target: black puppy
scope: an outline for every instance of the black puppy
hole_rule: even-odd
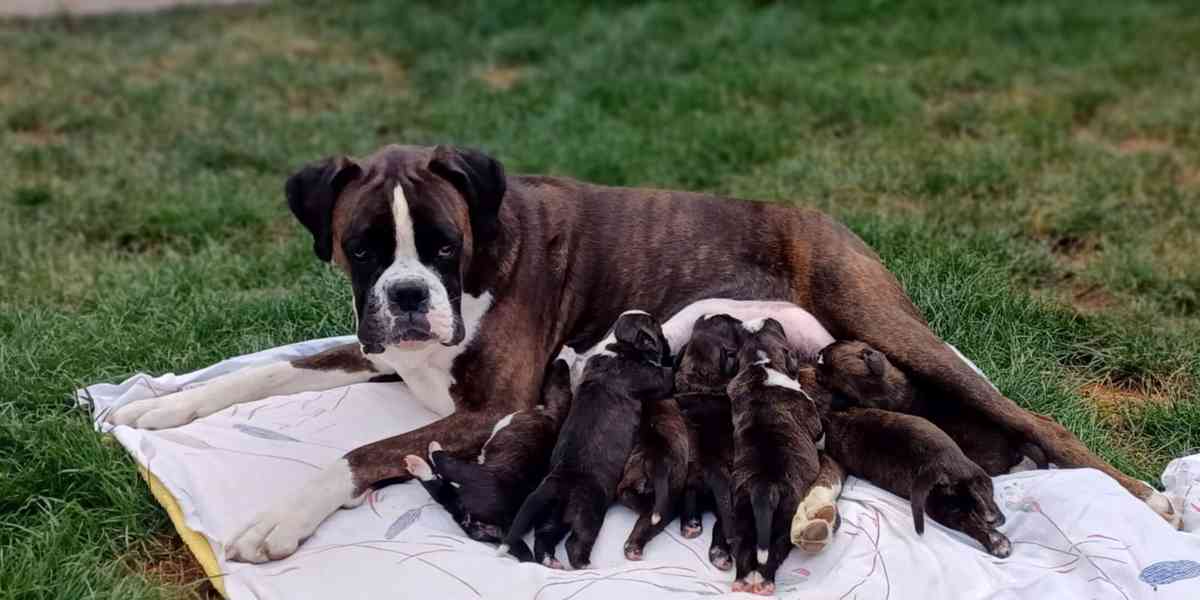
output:
[[[788,342],[781,324],[772,319],[744,323],[747,333],[738,357],[741,369],[727,387],[731,401],[734,436],[733,493],[736,524],[735,557],[737,577],[732,590],[767,595],[774,594],[774,574],[792,548],[790,531],[793,514],[819,474],[820,467],[816,442],[823,432],[817,406],[796,380],[799,369],[799,358]]]
[[[1003,558],[1011,555],[1011,543],[996,528],[1004,523],[1004,517],[994,502],[992,481],[985,471],[963,453],[950,437],[924,418],[880,409],[852,408],[846,411],[830,413],[826,423],[826,451],[851,474],[861,477],[897,495],[910,499],[916,532],[924,533],[924,512],[944,525],[960,531],[977,540],[992,555]]]
[[[630,560],[641,560],[646,543],[663,530],[675,516],[687,479],[690,441],[688,429],[676,401],[670,396],[644,403],[638,441],[627,462],[622,480],[618,486],[617,496],[621,503],[639,513],[639,517],[624,546],[625,557]]]
[[[741,321],[728,315],[721,314],[702,317],[696,321],[690,341],[678,352],[675,379],[675,398],[687,422],[690,439],[689,473],[685,490],[681,518],[681,535],[692,539],[702,532],[702,512],[710,508],[716,515],[709,552],[710,562],[720,570],[732,569],[732,550],[728,539],[734,523],[731,485],[733,452],[733,433],[730,403],[726,388],[738,370],[737,355],[740,349],[744,332]]]
[[[818,380],[833,392],[838,400],[834,403],[888,410],[923,416],[947,434],[956,442],[964,454],[992,476],[1027,469],[1022,467],[1045,468],[1047,463],[1044,453],[1034,445],[1021,442],[1015,443],[989,420],[960,406],[958,402],[937,402],[935,398],[921,393],[902,371],[891,363],[883,353],[862,342],[854,341],[838,341],[826,347],[819,354],[817,372]]]
[[[632,311],[618,317],[604,351],[588,359],[572,405],[552,454],[550,472],[523,504],[501,546],[502,552],[515,547],[529,529],[536,527],[534,557],[540,562],[553,555],[558,541],[570,530],[566,545],[569,562],[575,568],[584,568],[589,564],[591,551],[608,507],[614,498],[626,464],[635,443],[644,404],[670,395],[673,386],[669,345],[657,321],[644,312]]]
[[[524,500],[540,482],[549,469],[550,458],[558,433],[571,405],[569,367],[565,361],[557,360],[548,370],[543,386],[541,405],[532,410],[519,411],[500,420],[475,461],[461,460],[443,451],[437,442],[430,443],[430,467],[421,457],[410,455],[405,457],[406,466],[417,478],[435,500],[441,504],[472,539],[492,543],[500,542]],[[510,550],[521,560],[533,559],[529,550],[523,541]],[[552,560],[544,564],[553,567],[560,567]]]

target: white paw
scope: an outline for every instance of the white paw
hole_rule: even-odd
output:
[[[151,430],[170,428],[186,424],[200,417],[212,413],[204,411],[205,406],[204,396],[198,393],[204,388],[197,388],[159,397],[133,401],[111,412],[105,419],[113,425],[122,425]]]
[[[351,505],[362,499],[353,495],[354,488],[351,472],[346,459],[341,459],[328,467],[291,497],[286,497],[273,508],[258,515],[249,527],[235,537],[226,547],[226,557],[234,561],[257,563],[284,558],[295,552],[301,542],[311,536],[323,520],[344,505]]]
[[[1144,500],[1150,508],[1176,529],[1181,529],[1183,524],[1182,513],[1174,507],[1169,497],[1162,493],[1156,490]]]

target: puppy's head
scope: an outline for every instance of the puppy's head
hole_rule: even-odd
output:
[[[615,354],[618,361],[619,375],[626,386],[638,397],[660,398],[670,394],[673,388],[673,372],[671,362],[671,349],[658,321],[644,311],[634,310],[623,313],[614,324],[612,334],[615,340],[607,345],[606,350]]]
[[[923,527],[918,511],[920,507],[939,523],[963,532],[980,542],[989,553],[1003,557],[1011,553],[1011,546],[1007,538],[996,530],[1005,523],[1005,517],[995,502],[992,479],[980,468],[970,462],[955,470],[940,474],[929,483],[918,482],[912,494],[914,516],[920,533]]]
[[[741,321],[726,314],[705,315],[696,321],[691,339],[680,350],[677,357],[676,388],[678,392],[710,392],[723,393],[725,387],[738,371],[738,357],[743,329]]]
[[[900,411],[910,410],[913,388],[906,375],[891,363],[884,354],[865,343],[857,341],[837,341],[821,350],[817,359],[817,376],[819,382],[836,394],[844,397],[854,404],[866,407]]]
[[[783,327],[779,322],[771,318],[764,318],[743,322],[743,341],[738,356],[739,366],[743,369],[753,365],[769,365],[771,369],[782,373],[793,379],[797,377],[800,365],[798,352],[790,345]]]
[[[290,210],[312,235],[314,252],[323,261],[332,261],[347,273],[352,283],[358,338],[366,353],[381,353],[390,348],[412,351],[432,344],[457,345],[466,335],[461,308],[462,294],[481,295],[482,289],[471,289],[467,277],[474,263],[497,236],[499,208],[506,189],[504,171],[499,163],[483,153],[450,147],[389,146],[362,160],[342,156],[326,159],[303,167],[288,179],[285,189]]]

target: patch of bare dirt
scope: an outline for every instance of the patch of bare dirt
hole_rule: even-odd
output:
[[[1078,391],[1097,411],[1101,418],[1110,423],[1119,423],[1125,415],[1132,411],[1140,409],[1148,405],[1164,405],[1170,402],[1168,397],[1160,391],[1151,391],[1130,385],[1123,385],[1108,381],[1093,381],[1080,386]]]
[[[1169,142],[1161,139],[1134,136],[1124,140],[1117,145],[1117,148],[1120,152],[1128,154],[1139,153],[1169,153],[1174,149]]]
[[[478,78],[486,84],[491,89],[495,91],[506,91],[510,89],[525,77],[525,68],[508,66],[493,66],[485,69],[479,73]]]
[[[208,579],[202,568],[180,538],[176,534],[156,538],[148,543],[144,550],[132,566],[134,570],[150,579],[178,589],[182,592],[182,596],[199,600],[224,600]]]
[[[1101,312],[1118,304],[1118,298],[1096,282],[1088,285],[1078,284],[1071,287],[1069,303],[1078,313],[1091,314]]]

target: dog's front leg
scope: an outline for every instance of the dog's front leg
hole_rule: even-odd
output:
[[[283,558],[292,554],[303,541],[309,537],[326,518],[340,508],[358,506],[371,489],[411,478],[404,459],[408,455],[423,455],[432,441],[439,441],[449,453],[457,456],[476,455],[488,436],[499,415],[492,412],[456,412],[447,417],[418,429],[357,448],[329,466],[299,489],[283,498],[273,507],[255,517],[254,521],[226,546],[226,556],[231,560],[259,563]]]
[[[237,404],[254,401],[272,396],[324,390],[367,381],[390,372],[386,367],[378,366],[363,355],[357,342],[338,346],[314,355],[291,361],[284,361],[246,368],[212,380],[201,386],[158,397],[130,402],[107,415],[106,420],[112,424],[153,430],[179,426]]]

